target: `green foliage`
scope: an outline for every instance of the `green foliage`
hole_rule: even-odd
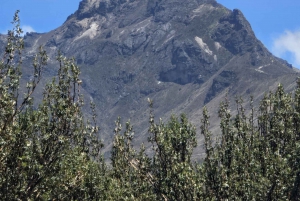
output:
[[[150,126],[149,131],[151,135],[149,139],[153,146],[154,154],[151,165],[152,169],[151,173],[154,177],[153,183],[154,187],[154,192],[158,195],[158,199],[163,200],[192,200],[196,199],[199,193],[199,189],[197,183],[197,179],[191,159],[193,148],[197,146],[196,137],[196,130],[188,121],[185,115],[181,115],[179,121],[174,115],[166,125],[160,120],[159,124],[155,124],[154,117],[151,112],[150,119]]]
[[[58,199],[63,200],[88,198],[99,194],[100,190],[91,184],[99,182],[91,176],[91,170],[101,171],[100,165],[94,163],[97,159],[101,162],[99,152],[102,144],[98,139],[98,127],[85,121],[81,112],[83,101],[79,91],[80,86],[79,71],[73,60],[69,60],[58,54],[57,60],[60,66],[57,78],[53,78],[53,81],[45,86],[42,102],[34,106],[32,95],[41,79],[44,66],[46,66],[48,58],[45,52],[41,47],[33,62],[33,79],[27,83],[26,89],[19,89],[20,83],[22,59],[23,39],[20,35],[22,31],[19,24],[18,11],[14,18],[15,29],[9,32],[4,58],[0,64],[0,151],[0,197],[5,200],[25,199]],[[26,91],[22,99],[19,94],[21,90]],[[88,197],[85,192],[93,192]],[[66,188],[69,193],[64,193]]]
[[[132,145],[133,133],[132,127],[128,121],[126,124],[126,128],[123,134],[120,134],[122,127],[121,128],[120,118],[118,118],[117,122],[116,120],[115,136],[113,144],[111,162],[112,160],[112,168],[111,173],[112,183],[114,186],[114,192],[110,194],[110,200],[156,200],[152,189],[152,185],[150,169],[150,162],[149,158],[145,154],[145,149],[142,145],[140,153],[136,152]]]
[[[266,94],[260,105],[257,118],[257,125],[254,121],[254,109],[251,101],[251,112],[248,119],[246,116],[242,100],[237,100],[237,115],[232,118],[229,109],[228,101],[223,102],[220,107],[221,129],[222,134],[214,146],[212,146],[211,134],[207,131],[208,118],[207,111],[203,111],[202,132],[205,137],[205,146],[207,155],[203,164],[205,176],[205,199],[210,200],[214,199],[221,200],[299,200],[299,131],[299,105],[300,81],[298,85],[293,99],[292,95],[284,92],[282,85],[279,85],[277,91],[273,93]]]
[[[142,144],[138,151],[133,147],[134,132],[129,120],[123,132],[120,117],[116,122],[111,157],[111,163],[107,166],[100,152],[103,145],[98,138],[99,132],[96,122],[95,105],[91,103],[92,119],[86,121],[82,112],[83,98],[80,92],[80,71],[74,60],[65,58],[58,52],[57,61],[59,66],[58,75],[45,85],[42,100],[38,103],[34,103],[33,95],[42,78],[43,68],[47,65],[48,57],[42,46],[33,61],[33,79],[28,82],[25,89],[20,88],[23,42],[17,11],[13,21],[15,28],[9,32],[4,56],[0,64],[0,198],[6,200],[203,200],[300,200],[300,78],[294,95],[285,92],[281,84],[276,91],[266,94],[256,112],[251,98],[250,109],[246,110],[242,99],[237,98],[235,116],[231,113],[228,99],[221,103],[219,112],[220,122],[220,133],[212,134],[209,130],[209,115],[207,109],[203,107],[203,116],[200,127],[204,142],[205,157],[202,163],[192,162],[193,149],[197,146],[196,129],[183,114],[176,118],[174,114],[166,124],[161,119],[155,124],[152,108],[152,103],[150,100],[149,141],[153,150],[148,149]],[[213,140],[211,136],[218,136],[218,140]],[[23,97],[19,96],[22,91],[25,92]]]

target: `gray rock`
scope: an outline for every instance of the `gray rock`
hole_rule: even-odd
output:
[[[274,88],[276,82],[281,82],[290,88],[295,84],[295,80],[298,75],[287,62],[273,56],[255,36],[248,22],[239,10],[228,10],[214,0],[97,0],[82,0],[77,11],[68,17],[67,21],[61,26],[51,32],[43,34],[26,34],[25,39],[26,52],[33,52],[39,45],[46,44],[50,58],[54,59],[58,50],[62,51],[66,56],[75,57],[82,70],[83,90],[85,97],[92,97],[97,106],[98,118],[102,132],[101,136],[106,144],[110,144],[113,133],[114,121],[119,116],[126,120],[130,118],[136,132],[136,144],[146,140],[148,122],[147,99],[154,99],[154,113],[159,117],[168,118],[171,113],[179,113],[184,112],[191,117],[191,121],[198,124],[200,119],[202,106],[207,105],[212,115],[212,129],[218,128],[217,119],[217,110],[219,102],[227,90],[230,96],[255,94],[255,100],[259,100],[264,92]],[[55,69],[56,62],[50,62],[49,68],[54,70],[45,73],[45,77],[50,77]],[[0,35],[0,48],[3,49],[4,38]],[[30,63],[30,54],[25,62]]]

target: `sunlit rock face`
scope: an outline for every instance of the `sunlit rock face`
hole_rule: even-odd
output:
[[[74,57],[81,67],[83,84],[82,92],[87,100],[92,100],[96,103],[98,115],[98,121],[102,130],[101,136],[106,144],[110,144],[115,120],[119,116],[125,120],[130,119],[135,128],[136,138],[136,144],[146,140],[148,121],[147,98],[154,99],[154,112],[157,117],[168,118],[171,113],[186,113],[192,122],[199,124],[202,106],[206,105],[211,112],[212,124],[212,129],[218,128],[217,121],[217,110],[219,102],[227,92],[230,98],[236,95],[249,96],[254,94],[255,100],[260,99],[264,91],[272,90],[278,82],[282,82],[291,89],[298,75],[293,70],[287,62],[273,56],[255,36],[248,22],[239,10],[229,10],[213,0],[82,0],[77,11],[68,17],[64,24],[51,32],[41,34],[33,33],[25,35],[25,44],[26,50],[24,64],[30,66],[34,53],[39,45],[44,45],[50,56],[49,67],[45,69],[46,80],[56,73],[57,65],[54,61],[58,50],[69,57]],[[4,49],[4,37],[0,36],[0,48]],[[88,103],[85,112],[89,114]],[[30,71],[29,67],[25,71],[29,75]]]

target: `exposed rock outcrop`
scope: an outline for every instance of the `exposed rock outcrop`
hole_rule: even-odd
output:
[[[192,121],[198,123],[202,106],[207,105],[211,111],[213,120],[215,122],[218,102],[227,90],[231,98],[238,94],[245,95],[253,94],[258,101],[264,91],[272,89],[280,81],[291,87],[297,75],[290,65],[286,62],[273,56],[255,36],[248,22],[239,10],[229,10],[213,0],[82,0],[77,11],[69,17],[63,25],[48,33],[42,34],[26,34],[25,39],[25,45],[28,53],[27,58],[29,63],[31,53],[40,45],[45,45],[51,58],[55,58],[56,53],[59,49],[68,56],[74,56],[82,70],[83,90],[87,98],[91,97],[97,105],[98,117],[105,141],[110,142],[114,120],[119,116],[132,119],[137,134],[137,141],[146,139],[144,135],[147,130],[147,98],[153,99],[157,116],[168,117],[171,112],[175,113],[186,112]],[[51,76],[52,71],[47,71],[45,76]],[[54,62],[49,64],[55,66]],[[215,124],[211,127],[217,128]]]

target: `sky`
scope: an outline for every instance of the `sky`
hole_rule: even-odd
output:
[[[0,0],[0,33],[6,33],[11,27],[11,22],[13,18],[14,14],[16,10],[20,10],[19,14],[21,21],[21,25],[24,32],[39,32],[41,33],[50,31],[58,27],[63,24],[66,20],[68,16],[75,12],[78,8],[80,0]]]
[[[300,22],[299,18],[300,4],[300,0],[216,0],[221,4],[230,9],[237,8],[242,11],[245,16],[250,23],[254,31],[256,36],[273,54],[286,60],[294,66],[300,69]],[[21,26],[25,32],[37,32],[41,33],[50,31],[60,26],[66,20],[68,16],[76,11],[81,0],[0,0],[0,33],[6,33],[11,27],[11,23],[15,10],[20,10]]]
[[[300,68],[300,22],[299,18],[300,4],[300,0],[217,0],[217,2],[232,10],[233,9],[237,8],[242,11],[247,20],[249,21],[254,32],[256,36],[273,54],[286,60],[290,63],[295,67]]]

